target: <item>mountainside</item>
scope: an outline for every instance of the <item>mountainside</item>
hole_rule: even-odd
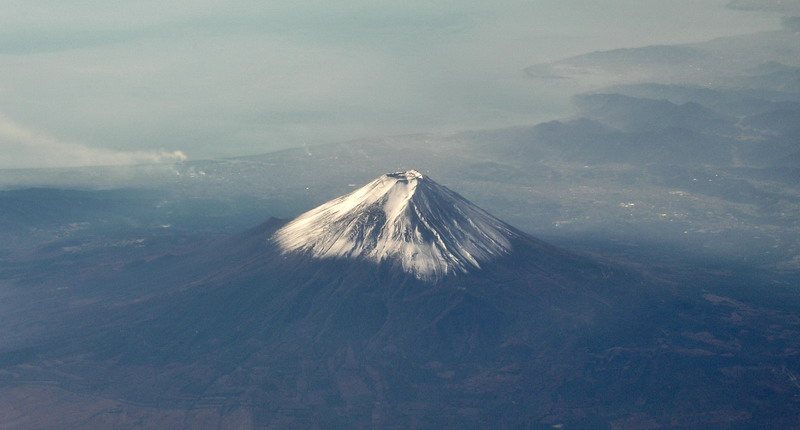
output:
[[[627,296],[642,280],[557,248],[513,229],[446,188],[413,171],[384,175],[355,192],[323,205],[287,223],[275,219],[230,239],[180,255],[156,256],[94,274],[83,272],[71,283],[71,307],[60,314],[58,336],[47,340],[15,375],[19,383],[43,378],[81,395],[95,395],[163,409],[243,405],[258,426],[345,428],[471,427],[516,425],[534,418],[525,381],[604,336],[630,339],[641,326],[632,331],[625,327],[634,312],[623,312],[623,306],[637,309],[648,294]],[[112,428],[124,428],[121,414],[108,414]],[[110,428],[91,421],[93,428]],[[92,326],[82,323],[91,314]],[[516,411],[502,418],[502,410]]]
[[[732,37],[695,45],[635,48],[589,54],[528,68],[528,75],[589,92],[575,97],[577,117],[511,128],[370,138],[222,160],[191,160],[175,164],[56,169],[0,169],[0,399],[0,428],[7,430],[56,429],[554,429],[712,429],[797,428],[800,411],[800,195],[800,67],[798,17],[782,31]],[[428,173],[475,204],[430,181]],[[376,173],[418,168],[377,178]]]
[[[475,206],[457,194],[425,177],[417,171],[412,170],[384,175],[348,195],[338,198],[300,216],[275,233],[275,239],[283,251],[307,253],[317,258],[360,258],[376,262],[390,261],[421,279],[435,279],[451,273],[467,273],[471,270],[480,269],[481,263],[511,252],[511,239],[520,235],[514,229]]]
[[[676,45],[658,45],[593,52],[548,63],[535,64],[524,70],[530,77],[551,79],[570,78],[595,87],[624,83],[658,82],[663,83],[690,83],[735,86],[757,85],[763,88],[778,89],[782,91],[797,91],[798,42],[800,34],[788,26],[781,30],[725,37],[699,43]],[[784,68],[767,67],[753,70],[754,65],[775,63],[784,62]],[[753,74],[752,79],[742,79],[742,73]]]
[[[135,253],[68,252],[64,258],[0,266],[4,290],[4,334],[0,352],[0,425],[7,429],[54,428],[130,429],[317,428],[380,429],[407,428],[704,428],[788,427],[796,411],[794,374],[800,343],[800,324],[792,313],[745,304],[717,293],[683,294],[661,280],[568,252],[513,229],[415,170],[382,176],[348,195],[325,204],[291,221],[272,219],[255,228],[212,244],[199,240],[184,241],[181,248],[137,248]],[[433,276],[420,276],[420,266],[402,264],[419,249],[443,253],[423,255],[442,269]],[[469,264],[465,253],[486,243],[503,243],[502,251]],[[707,287],[720,273],[684,276]],[[280,239],[288,234],[303,245],[289,249]],[[319,250],[335,248],[337,253],[314,255]],[[14,274],[35,272],[13,283]],[[459,263],[467,270],[443,271]]]

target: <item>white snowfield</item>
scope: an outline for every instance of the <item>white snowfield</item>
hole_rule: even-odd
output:
[[[436,183],[414,170],[383,175],[351,193],[333,200],[301,215],[276,232],[273,237],[284,253],[299,252],[318,258],[340,258],[363,259],[375,262],[385,261],[399,263],[403,270],[423,280],[433,280],[452,273],[467,273],[473,269],[479,269],[481,264],[511,251],[511,238],[518,236],[512,228],[447,188]]]

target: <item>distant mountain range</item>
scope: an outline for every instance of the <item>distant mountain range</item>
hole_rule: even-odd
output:
[[[797,92],[800,51],[800,35],[789,24],[781,30],[754,34],[725,37],[701,43],[678,45],[658,45],[593,52],[549,63],[536,64],[524,69],[527,75],[534,78],[555,79],[575,79],[587,85],[598,87],[626,83],[638,83],[655,82],[666,84],[689,84],[705,86],[754,87],[764,90]]]

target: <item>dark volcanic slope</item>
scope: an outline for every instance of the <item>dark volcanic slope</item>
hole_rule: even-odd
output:
[[[785,427],[796,410],[794,378],[798,321],[790,314],[762,309],[709,293],[703,301],[681,299],[653,280],[574,255],[514,230],[507,238],[510,251],[482,263],[479,269],[432,279],[419,277],[390,260],[375,261],[363,258],[322,258],[302,252],[285,252],[273,238],[285,222],[272,220],[239,236],[183,254],[152,257],[74,282],[73,305],[79,312],[62,317],[64,337],[33,349],[5,353],[0,400],[9,419],[0,422],[4,428],[392,428],[550,428],[562,424],[568,428],[746,428],[767,424]],[[33,404],[43,404],[56,413],[32,414]],[[448,219],[439,219],[429,225],[448,225]]]
[[[530,411],[516,407],[507,418],[500,415],[514,404],[528,404],[525,378],[575,359],[569,357],[612,329],[619,338],[636,335],[620,331],[628,321],[617,301],[619,286],[606,268],[528,238],[519,238],[513,245],[521,252],[502,258],[479,274],[449,277],[433,285],[388,265],[348,260],[319,260],[312,266],[305,256],[281,256],[261,231],[247,238],[254,244],[245,251],[234,246],[223,253],[226,261],[200,284],[124,310],[126,322],[110,336],[105,330],[91,338],[91,353],[105,371],[89,377],[91,384],[107,384],[106,394],[148,404],[157,391],[161,402],[174,406],[193,405],[202,398],[221,398],[253,406],[266,423],[285,423],[288,427],[305,428],[315,423],[356,428],[408,426],[417,421],[436,427],[446,422],[458,426],[508,424],[533,419]],[[167,375],[154,369],[174,369]],[[461,408],[474,410],[463,417]]]

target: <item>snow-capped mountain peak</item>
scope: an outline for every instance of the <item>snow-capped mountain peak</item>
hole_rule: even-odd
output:
[[[316,258],[344,258],[395,263],[405,271],[425,280],[434,280],[448,274],[465,273],[480,268],[481,264],[511,251],[511,238],[518,236],[514,229],[447,188],[438,184],[415,170],[384,175],[347,195],[337,198],[301,215],[276,232],[273,237],[284,253],[303,253]]]

